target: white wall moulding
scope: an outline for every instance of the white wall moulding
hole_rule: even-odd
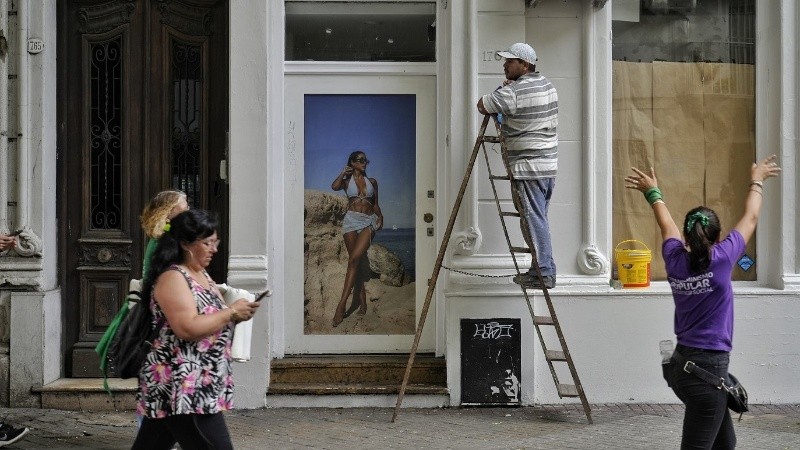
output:
[[[596,8],[603,8],[607,2],[607,0],[591,0],[590,2],[591,6],[595,7]],[[534,8],[543,2],[543,0],[526,0],[526,5],[529,7]]]
[[[436,63],[422,62],[341,62],[316,61],[314,62],[294,61],[286,61],[284,64],[284,72],[286,75],[299,74],[312,74],[316,75],[333,74],[364,75],[436,75]]]
[[[42,271],[43,267],[42,260],[38,258],[23,257],[6,255],[0,258],[0,285],[8,284],[12,286],[25,287],[37,287],[42,285]]]
[[[245,289],[254,292],[262,292],[268,289],[268,261],[266,255],[231,255],[229,259],[228,272],[228,284],[234,287]]]

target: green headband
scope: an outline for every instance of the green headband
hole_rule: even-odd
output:
[[[704,227],[708,226],[709,222],[709,217],[702,213],[698,211],[689,216],[686,227],[686,231],[689,232],[694,228],[695,223],[699,221],[702,226]]]

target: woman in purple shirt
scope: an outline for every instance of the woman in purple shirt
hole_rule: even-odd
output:
[[[749,191],[746,198],[743,216],[724,240],[720,241],[721,224],[713,210],[702,206],[690,210],[685,217],[683,227],[685,242],[681,240],[681,233],[662,198],[653,168],[649,175],[633,167],[634,174],[625,178],[627,188],[641,191],[651,205],[663,238],[662,246],[668,280],[672,291],[675,305],[674,329],[678,343],[675,352],[681,360],[689,360],[718,377],[727,378],[733,331],[733,292],[731,276],[734,265],[744,252],[747,243],[755,231],[762,203],[764,180],[778,175],[781,169],[776,162],[776,156],[772,155],[761,162],[752,164]],[[736,444],[734,428],[727,406],[726,390],[719,389],[691,373],[685,372],[682,364],[674,364],[669,384],[685,406],[681,449],[733,449]]]

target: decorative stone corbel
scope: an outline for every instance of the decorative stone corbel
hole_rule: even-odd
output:
[[[42,247],[43,247],[41,238],[36,235],[30,228],[26,227],[22,231],[18,236],[15,250],[18,255],[25,257],[41,257]]]
[[[454,247],[454,254],[467,255],[474,255],[480,248],[482,241],[482,235],[480,229],[477,227],[470,227],[466,230],[461,232],[454,233],[452,240]]]
[[[588,245],[584,245],[582,249],[578,254],[577,262],[582,272],[587,275],[600,275],[608,273],[610,264],[608,259],[599,251],[595,245],[590,244]]]

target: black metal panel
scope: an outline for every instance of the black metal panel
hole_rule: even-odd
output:
[[[521,353],[521,340],[520,319],[509,318],[491,319],[461,319],[461,404],[488,405],[494,404],[511,405],[520,403]]]

